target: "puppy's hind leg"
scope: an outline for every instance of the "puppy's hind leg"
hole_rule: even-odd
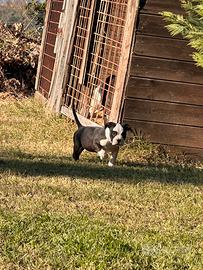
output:
[[[80,142],[76,142],[75,140],[74,144],[73,155],[72,155],[74,160],[76,161],[79,160],[80,155],[84,149],[79,143]]]

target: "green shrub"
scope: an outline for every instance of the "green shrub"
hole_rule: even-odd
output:
[[[194,47],[195,51],[192,56],[197,65],[198,66],[203,67],[203,0],[181,0],[181,5],[185,12],[185,15],[175,14],[171,12],[163,12],[161,13],[163,16],[166,22],[168,23],[167,28],[173,37],[174,36],[180,34],[185,38],[189,40],[189,44],[193,49]]]

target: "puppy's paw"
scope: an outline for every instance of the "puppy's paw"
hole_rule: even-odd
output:
[[[115,165],[110,161],[109,160],[108,165],[109,167],[113,167]]]
[[[105,150],[101,149],[98,153],[97,151],[97,154],[100,158],[102,161],[104,159],[106,155]]]

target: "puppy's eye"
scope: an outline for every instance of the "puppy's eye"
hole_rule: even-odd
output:
[[[114,138],[117,134],[117,132],[116,131],[112,131],[112,135]]]

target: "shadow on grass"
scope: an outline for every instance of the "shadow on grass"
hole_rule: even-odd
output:
[[[65,177],[69,177],[73,180],[80,179],[107,180],[110,181],[136,183],[144,181],[152,181],[182,184],[182,183],[203,184],[203,173],[200,169],[178,166],[162,166],[164,165],[157,166],[138,164],[131,164],[130,166],[124,163],[114,167],[115,168],[110,168],[106,165],[106,161],[103,163],[98,160],[89,158],[90,159],[82,159],[78,162],[74,162],[71,157],[55,156],[34,156],[30,154],[20,153],[7,153],[0,160],[0,173],[7,172],[12,173],[26,177],[27,176],[36,176],[55,177],[60,176]]]

